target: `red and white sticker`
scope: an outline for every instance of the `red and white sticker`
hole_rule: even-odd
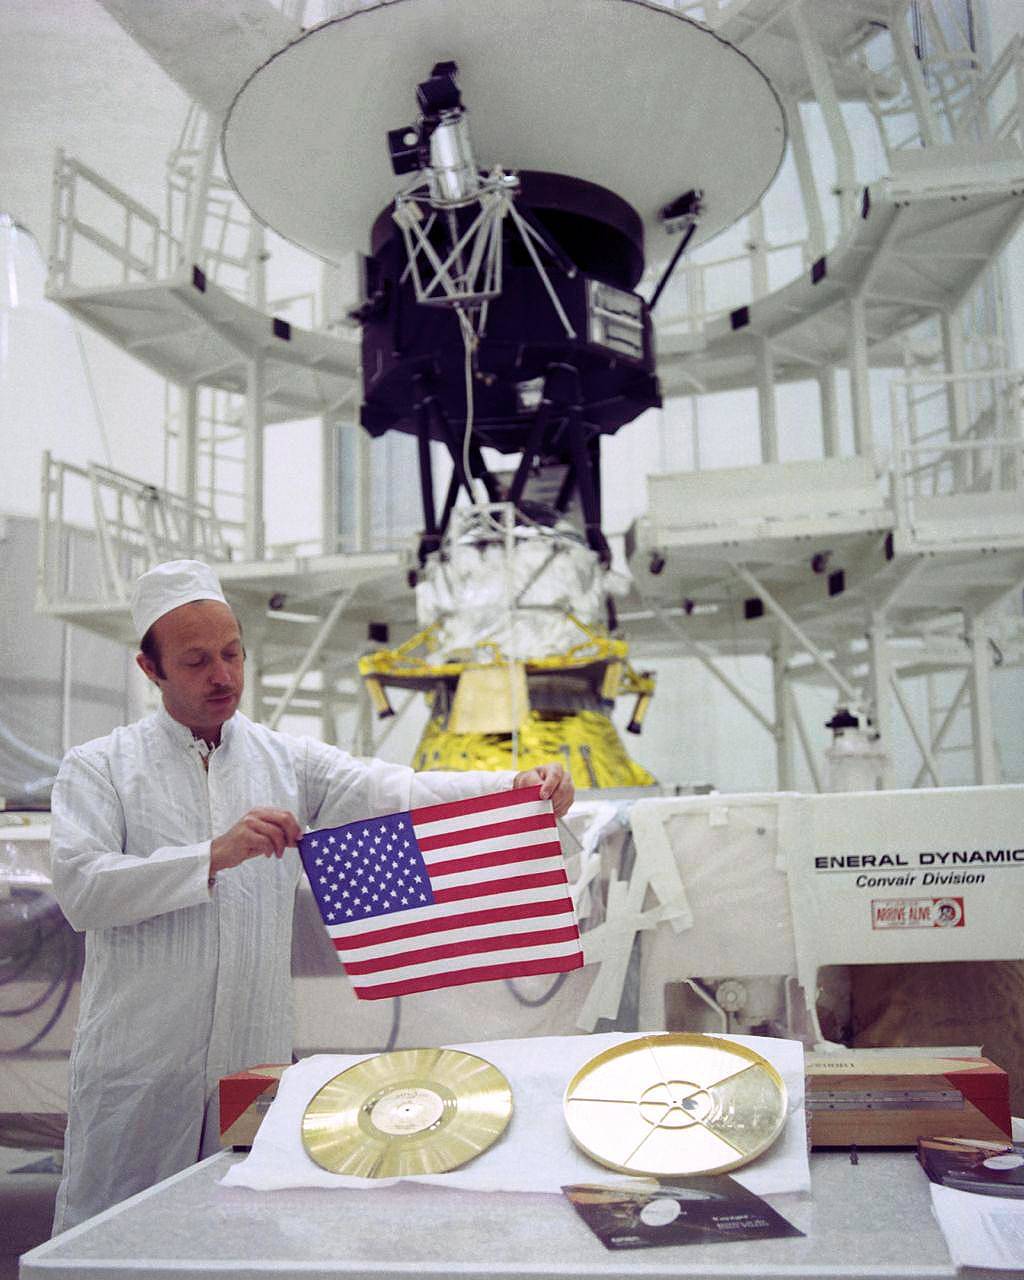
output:
[[[871,900],[872,929],[955,928],[964,926],[964,899],[957,897],[936,898],[897,898]]]

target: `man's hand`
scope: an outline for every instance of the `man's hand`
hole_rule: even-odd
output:
[[[555,817],[563,817],[573,803],[575,791],[572,779],[559,762],[552,762],[518,773],[513,780],[513,788],[540,786],[540,800],[551,799]]]
[[[258,856],[282,856],[286,847],[297,844],[301,831],[294,815],[285,810],[259,806],[249,811],[226,832],[211,842],[210,865],[211,878],[221,871],[238,865],[248,859]]]

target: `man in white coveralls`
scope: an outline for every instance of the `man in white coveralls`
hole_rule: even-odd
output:
[[[182,560],[159,565],[139,578],[132,599],[132,618],[142,642],[138,665],[161,690],[163,706],[150,716],[67,753],[51,798],[54,891],[71,926],[88,934],[79,1018],[70,1063],[70,1093],[63,1176],[57,1196],[54,1231],[61,1231],[164,1178],[217,1148],[216,1123],[204,1133],[204,1114],[222,1076],[258,1063],[290,1061],[292,1050],[291,936],[294,896],[302,868],[298,854],[284,855],[305,830],[483,793],[537,784],[560,816],[573,802],[573,783],[557,762],[523,772],[414,772],[405,766],[357,760],[336,747],[279,733],[249,720],[237,710],[243,687],[244,648],[239,626],[211,569],[200,561]]]

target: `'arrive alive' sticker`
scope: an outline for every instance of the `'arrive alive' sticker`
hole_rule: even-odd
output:
[[[871,901],[872,929],[951,928],[964,927],[964,898],[901,898],[876,900]]]

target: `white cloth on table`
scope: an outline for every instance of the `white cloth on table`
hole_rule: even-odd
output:
[[[404,766],[357,760],[335,747],[274,732],[236,713],[225,725],[205,769],[191,732],[161,709],[141,721],[69,752],[53,792],[52,873],[57,898],[72,927],[87,934],[79,1019],[70,1062],[70,1097],[64,1175],[58,1195],[54,1229],[61,1230],[189,1165],[200,1153],[205,1104],[222,1076],[260,1062],[291,1061],[293,1024],[290,961],[294,897],[301,870],[298,853],[249,860],[209,881],[210,843],[256,805],[290,809],[303,827],[333,825],[510,786],[511,773],[416,773]]]
[[[566,1126],[562,1107],[565,1088],[576,1071],[594,1055],[614,1045],[636,1038],[636,1034],[611,1033],[585,1036],[543,1037],[451,1046],[482,1057],[504,1073],[513,1091],[513,1114],[507,1129],[494,1145],[462,1167],[439,1174],[409,1176],[411,1180],[480,1191],[554,1192],[571,1183],[616,1180],[622,1176],[594,1162],[575,1145]],[[296,1187],[373,1188],[391,1184],[396,1179],[368,1179],[333,1173],[316,1164],[302,1147],[301,1118],[310,1100],[332,1077],[368,1056],[315,1055],[293,1065],[284,1071],[275,1097],[261,1123],[249,1155],[227,1171],[222,1184],[267,1191]],[[784,1130],[773,1146],[755,1161],[730,1175],[757,1194],[809,1191],[810,1181],[804,1109],[804,1051],[800,1041],[760,1037],[722,1036],[750,1048],[772,1063],[788,1087],[788,1119]]]

